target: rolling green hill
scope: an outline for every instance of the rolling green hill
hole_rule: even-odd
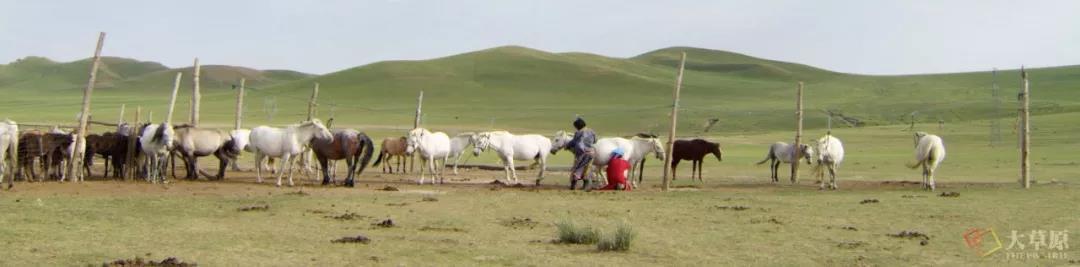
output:
[[[584,53],[553,53],[517,46],[505,46],[428,60],[379,62],[318,76],[288,71],[263,71],[231,66],[203,66],[204,121],[221,125],[230,124],[234,101],[232,86],[241,76],[248,79],[249,90],[245,115],[247,124],[283,124],[303,119],[311,86],[320,82],[320,117],[334,116],[338,124],[410,128],[416,95],[421,90],[425,91],[424,124],[433,128],[484,130],[494,128],[547,132],[570,127],[568,123],[576,115],[584,116],[597,128],[620,134],[644,131],[662,132],[670,111],[671,94],[680,52],[688,53],[679,122],[684,133],[699,134],[708,120],[718,119],[714,132],[758,132],[791,128],[796,81],[806,82],[807,128],[825,128],[827,109],[843,116],[848,123],[879,125],[907,123],[908,115],[916,111],[918,121],[958,122],[1003,117],[1010,123],[1015,115],[1017,89],[1020,83],[1018,70],[1000,70],[996,78],[1000,87],[1001,112],[995,112],[991,87],[994,79],[991,72],[890,76],[874,76],[840,73],[800,64],[762,59],[730,52],[686,47],[665,48],[629,58],[616,58]],[[88,68],[87,60],[59,64],[43,58],[29,57],[0,67],[0,90],[15,96],[0,100],[0,116],[23,121],[68,121],[77,111]],[[163,115],[171,81],[176,70],[190,74],[190,69],[170,69],[157,63],[107,57],[94,101],[98,116],[112,119],[120,104],[142,105]],[[1038,115],[1080,111],[1080,65],[1031,69],[1034,114]],[[187,74],[179,102],[176,120],[185,119],[191,77]]]

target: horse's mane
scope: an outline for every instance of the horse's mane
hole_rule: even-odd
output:
[[[165,134],[165,128],[168,126],[164,123],[162,123],[156,130],[151,140],[155,142],[157,142],[161,140]]]

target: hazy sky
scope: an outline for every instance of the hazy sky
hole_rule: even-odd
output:
[[[31,55],[44,56],[64,62],[91,56],[97,31],[108,32],[104,55],[159,61],[171,67],[186,66],[197,55],[204,64],[231,64],[266,69],[290,69],[314,73],[325,73],[383,60],[432,58],[502,45],[521,45],[554,52],[580,51],[624,58],[667,46],[691,46],[739,52],[759,57],[803,63],[837,71],[870,74],[895,74],[970,71],[1028,66],[1080,65],[1080,1],[913,1],[628,1],[544,0],[436,1],[402,0],[360,1],[305,1],[270,0],[254,1],[66,1],[0,0],[0,63]]]

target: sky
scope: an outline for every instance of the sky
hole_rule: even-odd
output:
[[[301,1],[279,0],[245,1],[112,1],[52,1],[0,0],[0,64],[28,56],[44,56],[61,62],[91,57],[98,32],[108,32],[103,55],[157,61],[171,67],[189,66],[196,56],[202,64],[238,65],[263,69],[286,69],[322,74],[380,61],[435,58],[503,45],[518,45],[554,52],[586,52],[615,57],[628,57],[670,46],[689,46],[731,51],[758,57],[806,64],[836,71],[865,74],[903,74],[955,72],[1080,64],[1080,1],[913,0],[899,1],[797,1],[775,0],[751,1],[526,0],[449,0]]]

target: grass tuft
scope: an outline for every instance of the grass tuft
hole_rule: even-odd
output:
[[[567,244],[593,244],[598,242],[600,234],[599,231],[594,228],[585,226],[580,226],[570,221],[564,221],[556,223],[558,235],[557,242]]]
[[[608,238],[604,238],[598,242],[597,247],[599,251],[627,251],[631,248],[631,244],[636,235],[636,234],[629,224],[623,223],[618,226],[612,237]]]

